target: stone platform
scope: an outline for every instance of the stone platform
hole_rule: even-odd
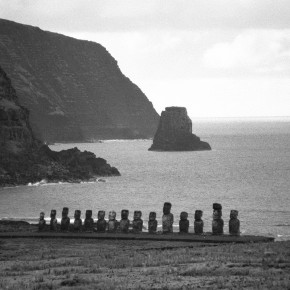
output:
[[[64,239],[88,239],[111,240],[136,240],[169,241],[192,242],[215,243],[250,243],[269,242],[273,242],[275,239],[272,237],[257,236],[249,235],[234,236],[230,235],[215,235],[209,234],[199,235],[188,233],[190,234],[181,234],[177,233],[167,234],[158,234],[141,233],[137,234],[131,233],[126,234],[118,233],[87,233],[83,232],[77,233],[69,232],[65,233],[61,232],[2,232],[0,235],[0,239],[23,238],[37,238],[44,239],[42,238],[55,239],[59,238]]]

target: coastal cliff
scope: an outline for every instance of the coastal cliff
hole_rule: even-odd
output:
[[[22,184],[26,184],[29,182],[36,182],[45,179],[49,182],[65,181],[70,182],[77,182],[83,180],[89,180],[93,179],[97,176],[105,176],[120,175],[119,171],[115,168],[110,166],[103,158],[96,158],[95,154],[86,151],[82,152],[76,148],[55,152],[35,137],[30,126],[29,119],[29,111],[24,107],[20,105],[15,91],[11,84],[11,81],[0,66],[0,186],[6,186]]]
[[[153,140],[153,143],[149,150],[154,151],[188,151],[207,150],[211,150],[210,146],[207,142],[201,141],[199,137],[193,134],[192,133],[192,120],[188,117],[186,108],[182,107],[166,107],[165,111],[162,111],[160,120],[158,128]]]
[[[104,139],[113,139],[146,138],[153,137],[158,124],[159,116],[143,92],[122,73],[118,66],[117,62],[103,46],[97,43],[76,39],[55,33],[44,31],[36,27],[19,24],[11,21],[0,19],[0,63],[2,67],[9,76],[16,91],[20,104],[30,110],[30,120],[33,131],[38,138],[44,141],[55,142],[86,141]]]

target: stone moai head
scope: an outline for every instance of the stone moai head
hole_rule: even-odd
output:
[[[170,202],[165,202],[163,208],[163,214],[165,215],[170,214],[171,209],[172,205]]]
[[[86,219],[88,219],[92,218],[92,210],[86,210]]]
[[[138,220],[141,219],[142,215],[142,212],[140,211],[134,211],[134,220]]]
[[[42,211],[40,214],[40,220],[43,220],[45,215],[44,211],[43,213]]]
[[[221,219],[222,215],[222,208],[221,204],[218,203],[214,203],[213,206],[213,219],[216,220]]]
[[[79,210],[75,210],[74,217],[76,219],[80,219],[81,215],[81,211]]]
[[[199,210],[196,210],[195,213],[195,220],[199,221],[200,220],[202,219],[203,211]]]
[[[64,207],[62,211],[62,217],[67,217],[68,215],[69,209],[66,207]]]
[[[222,205],[218,203],[213,203],[213,210],[220,210],[221,212],[222,208]]]
[[[100,220],[104,220],[105,216],[105,211],[101,210],[99,211],[98,212],[98,219]]]
[[[115,220],[116,218],[116,212],[114,211],[110,211],[109,214],[109,220]]]
[[[129,210],[122,210],[121,213],[121,219],[128,219],[129,214]]]
[[[188,216],[188,213],[186,212],[181,212],[180,216],[180,220],[187,220]]]
[[[230,215],[230,219],[237,219],[238,215],[238,211],[236,210],[231,210]]]
[[[149,216],[149,220],[152,221],[154,221],[156,218],[156,212],[150,212]]]
[[[50,218],[51,217],[53,219],[57,218],[56,217],[56,210],[51,210]]]

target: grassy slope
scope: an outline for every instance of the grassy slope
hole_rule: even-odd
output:
[[[290,242],[280,242],[263,244],[223,245],[173,242],[127,241],[70,240],[56,239],[13,239],[9,240],[3,239],[0,243],[0,289],[69,289],[122,289],[184,289],[200,287],[211,289],[248,289],[290,289]]]

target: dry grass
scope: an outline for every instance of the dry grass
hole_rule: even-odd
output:
[[[147,241],[109,241],[93,240],[37,239],[2,239],[0,243],[0,289],[140,289],[194,289],[199,287],[211,289],[290,289],[290,242],[282,242],[263,244],[239,244],[221,245],[194,243]]]

